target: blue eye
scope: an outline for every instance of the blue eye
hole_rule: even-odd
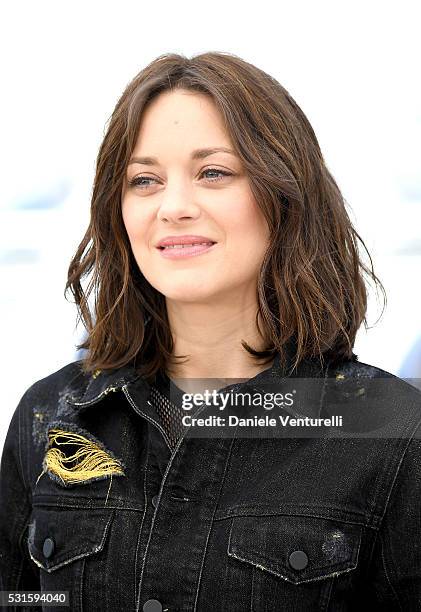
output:
[[[157,182],[157,179],[150,177],[141,175],[130,180],[129,185],[133,187],[138,187],[142,189],[149,187],[152,183],[145,183],[141,181],[152,181]],[[214,168],[209,168],[201,171],[200,177],[211,172],[220,175],[214,178],[206,179],[210,183],[219,181],[225,176],[232,176],[232,173],[218,169]]]
[[[219,169],[213,168],[203,170],[200,176],[202,176],[209,172],[213,172],[220,175],[220,176],[213,179],[210,179],[210,182],[214,182],[220,180],[221,180],[222,176],[231,176],[232,174],[226,171],[223,171]]]

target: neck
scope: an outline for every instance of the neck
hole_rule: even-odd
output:
[[[257,306],[254,302],[242,308],[232,304],[218,308],[209,304],[192,304],[167,302],[167,311],[174,342],[174,355],[188,355],[186,362],[175,366],[166,372],[172,378],[223,378],[234,379],[241,378],[248,379],[270,367],[271,363],[264,363],[264,358],[257,360],[242,347],[241,340],[245,341],[253,348],[259,351],[265,349],[264,340],[259,333],[255,322]]]

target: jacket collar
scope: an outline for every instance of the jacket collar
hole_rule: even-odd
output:
[[[91,374],[86,385],[81,389],[78,387],[72,390],[66,397],[66,401],[73,406],[80,408],[84,408],[94,404],[99,401],[109,393],[120,390],[124,386],[140,378],[139,374],[132,364],[128,364],[119,368],[108,370],[98,370]],[[80,367],[83,361],[79,361]]]
[[[322,367],[318,360],[305,359],[292,371],[296,348],[295,340],[291,339],[286,346],[286,366],[282,369],[279,352],[276,354],[272,366],[244,383],[248,387],[252,387],[257,390],[272,392],[278,391],[273,386],[285,379],[311,379],[314,383],[313,387],[306,382],[303,386],[298,383],[298,389],[305,388],[305,401],[299,402],[299,407],[290,411],[296,416],[317,416],[320,412],[325,379],[327,372],[327,366]],[[78,388],[71,390],[66,397],[66,401],[78,411],[83,411],[101,400],[110,393],[118,391],[126,387],[133,393],[142,404],[148,397],[151,385],[143,378],[131,363],[121,367],[110,370],[100,370],[93,373],[82,391]]]
[[[133,383],[140,378],[148,385],[131,363],[118,368],[107,370],[98,370],[90,375],[87,383],[82,390],[79,387],[68,393],[66,398],[67,402],[75,406],[84,407],[95,403],[111,392],[117,391],[127,384]],[[268,372],[263,372],[258,375],[260,382],[274,382],[282,373],[279,353],[277,353],[272,366]],[[287,345],[286,350],[287,358],[285,370],[288,370],[291,366],[295,350],[295,343],[291,340]],[[82,360],[80,360],[78,365],[82,366]]]

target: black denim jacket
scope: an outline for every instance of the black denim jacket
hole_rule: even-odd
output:
[[[2,590],[69,591],[71,611],[218,612],[392,610],[421,610],[421,394],[416,388],[379,369],[353,360],[334,367],[321,367],[307,359],[290,378],[319,380],[322,384],[301,407],[317,406],[318,414],[326,413],[329,383],[344,416],[357,416],[367,424],[372,415],[371,403],[361,399],[369,381],[387,381],[377,412],[386,435],[339,437],[241,437],[199,438],[184,434],[172,453],[164,430],[148,400],[150,385],[130,366],[86,376],[75,361],[32,385],[23,396],[11,420],[2,456],[0,479],[0,569]],[[87,458],[85,475],[76,483],[63,476],[57,456],[51,453],[46,467],[47,450],[55,447],[48,436],[56,429],[68,438],[69,451],[81,450],[74,462]],[[271,368],[246,382],[253,388],[282,379],[278,357]],[[345,384],[353,379],[353,391]]]

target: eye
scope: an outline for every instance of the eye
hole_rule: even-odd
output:
[[[212,172],[220,175],[221,176],[212,179],[211,178],[209,182],[215,182],[221,180],[223,176],[232,176],[232,173],[218,169],[214,168],[210,168],[203,170],[200,176],[202,176],[207,173]]]
[[[142,181],[152,181],[157,182],[157,179],[152,178],[147,176],[142,175],[133,178],[129,182],[130,187],[137,187],[141,189],[145,189],[151,185],[151,183],[145,183]],[[232,176],[232,173],[218,169],[214,168],[209,168],[201,171],[200,177],[208,173],[215,173],[219,176],[213,178],[207,179],[207,182],[213,183],[221,180],[227,176]]]
[[[139,177],[135,177],[129,181],[129,185],[132,187],[138,187],[142,189],[149,186],[151,185],[148,183],[144,183],[141,181],[154,181],[155,179],[145,176],[137,176]]]

